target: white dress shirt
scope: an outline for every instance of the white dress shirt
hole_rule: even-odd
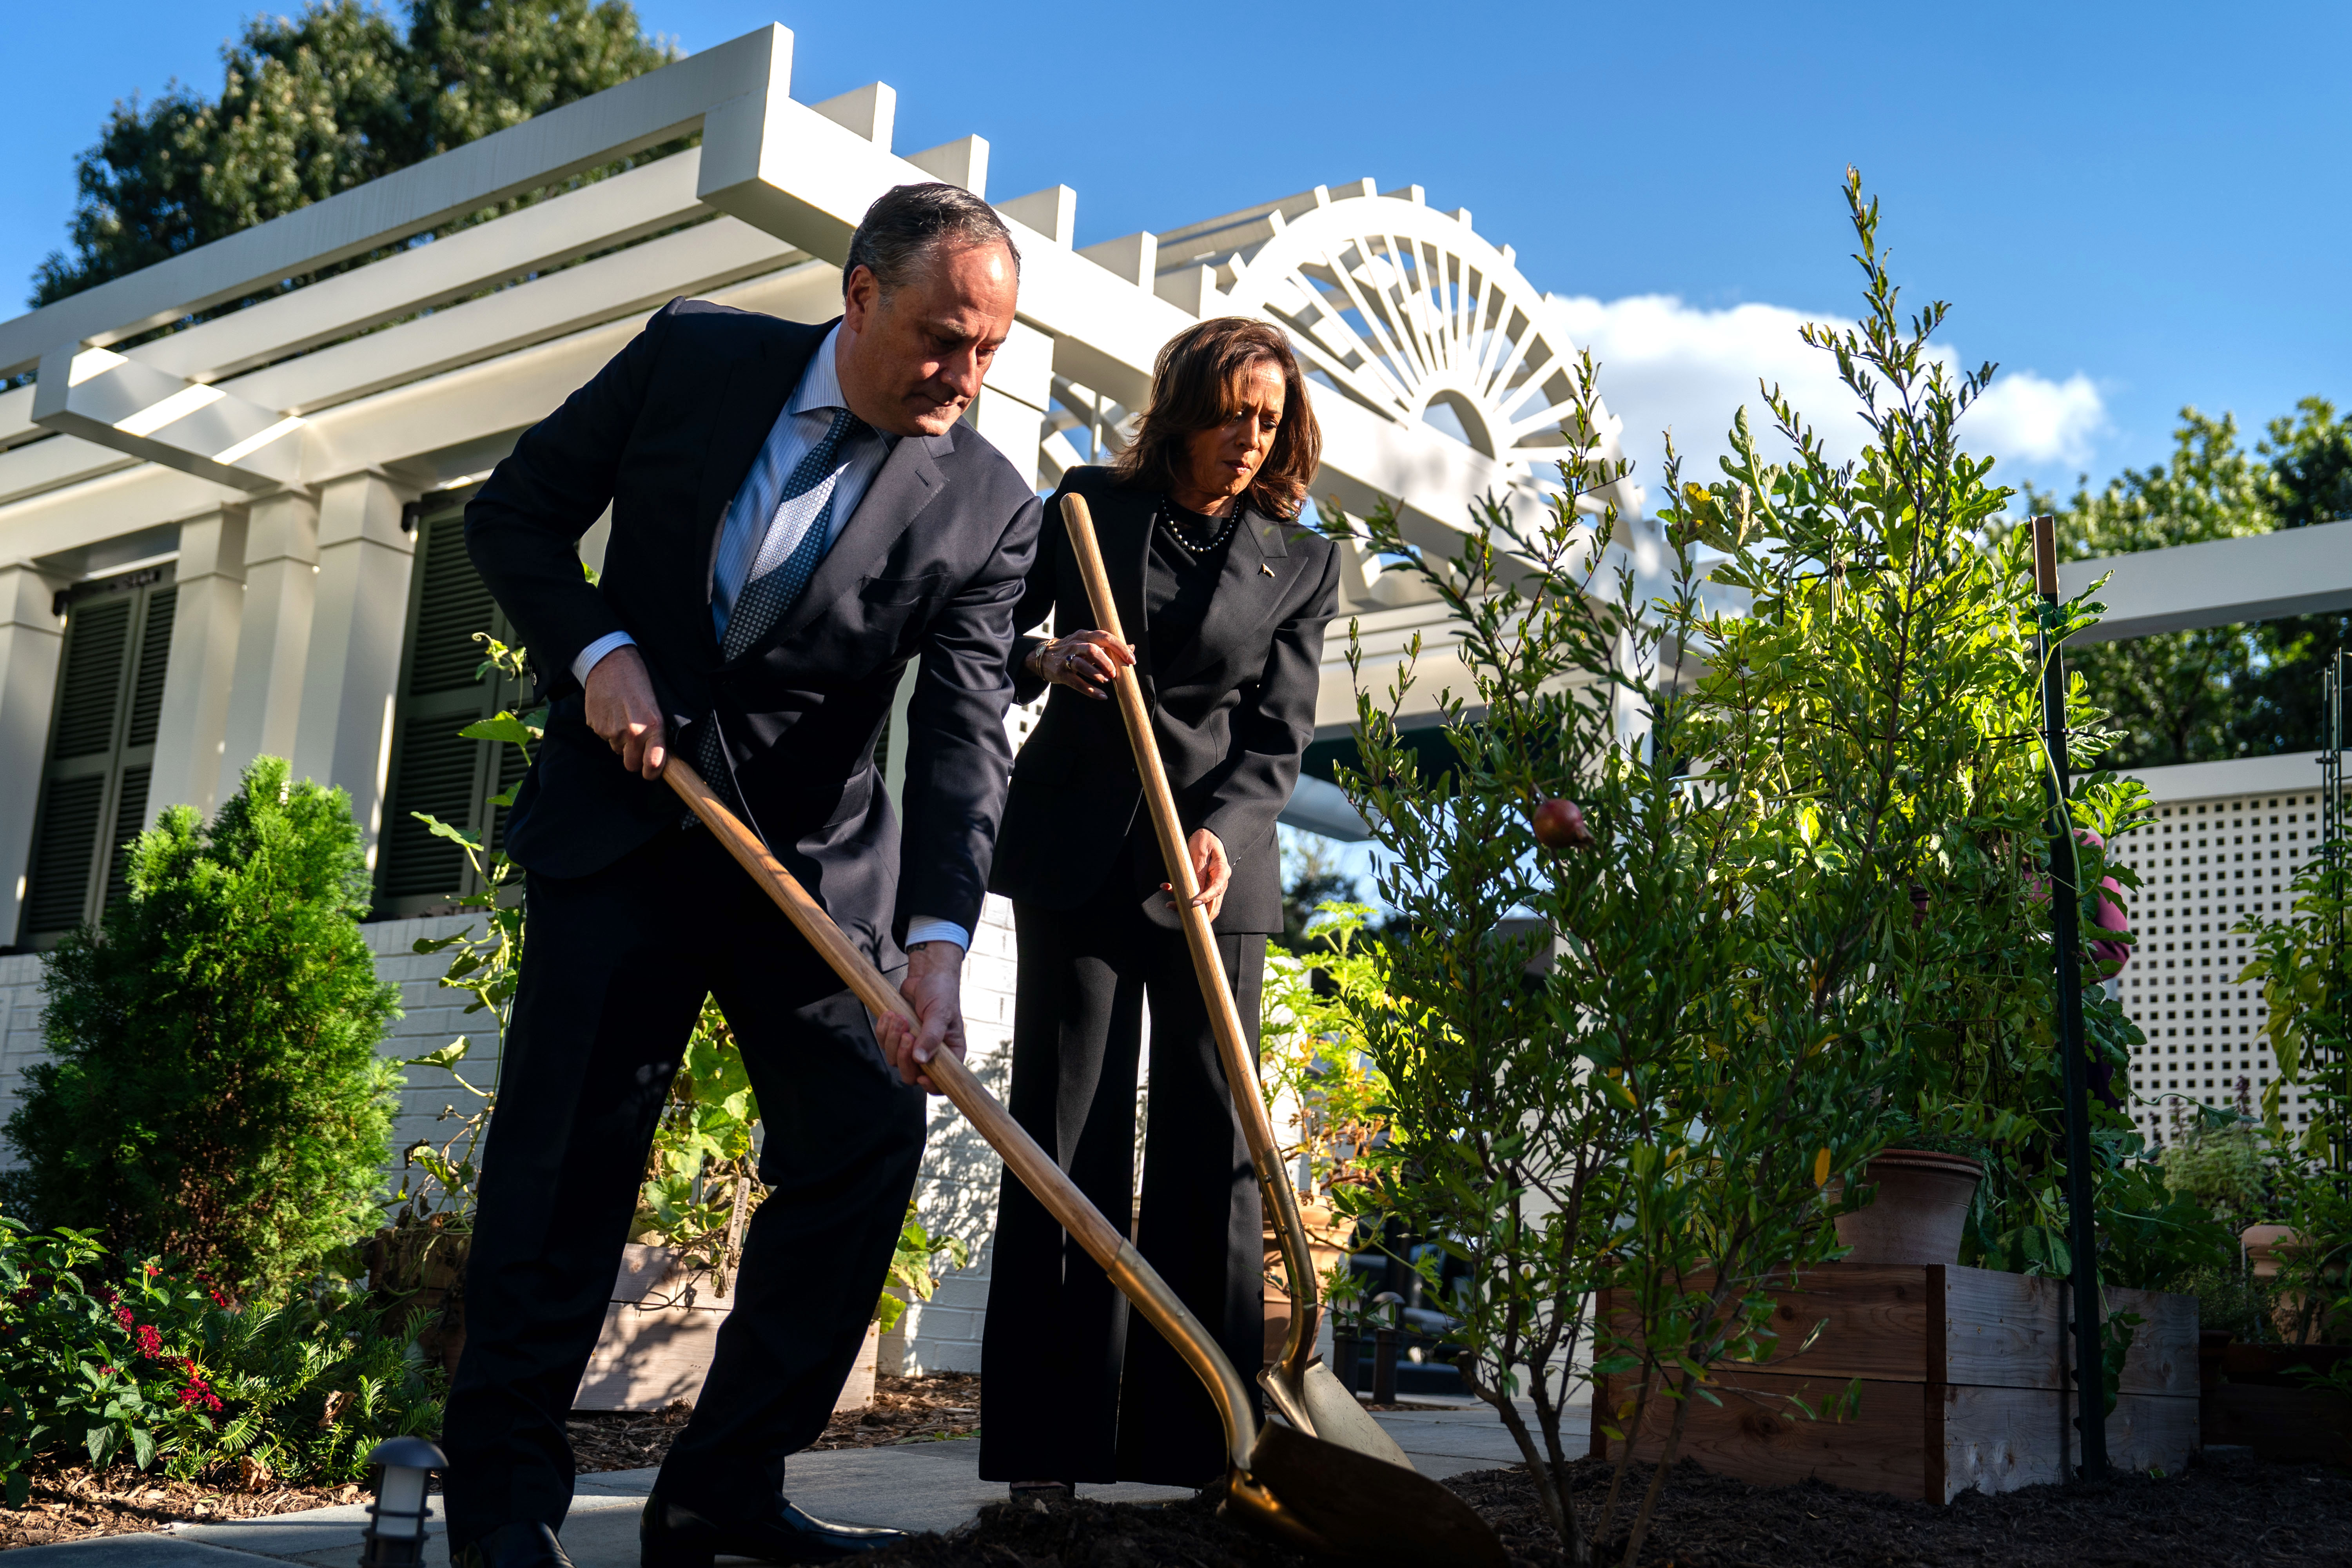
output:
[[[838,411],[847,406],[837,377],[836,351],[840,330],[836,325],[814,353],[761,449],[774,452],[773,472],[791,475],[808,451],[824,438]],[[714,571],[711,607],[716,633],[723,639],[730,613],[764,545],[778,561],[788,556],[799,540],[768,541],[782,505],[765,518],[753,516],[758,502],[747,494],[752,480],[749,473],[722,521]],[[869,428],[861,437],[844,440],[836,451],[830,507],[824,512],[830,530],[825,546],[829,551],[900,437]],[[911,919],[906,945],[944,940],[968,951],[971,933],[955,922],[919,915]],[[634,646],[634,637],[618,630],[588,644],[572,662],[572,674],[583,686],[596,664],[622,646]]]

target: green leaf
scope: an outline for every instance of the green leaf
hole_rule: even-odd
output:
[[[479,852],[485,847],[480,840],[425,813],[411,812],[412,817],[425,824],[433,835],[457,843],[473,851]]]
[[[494,716],[465,726],[457,733],[463,738],[494,741],[526,745],[537,737],[530,727],[509,712],[501,712]]]

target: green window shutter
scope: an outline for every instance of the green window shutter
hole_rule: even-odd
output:
[[[128,867],[121,847],[144,828],[155,736],[162,710],[176,593],[168,565],[68,589],[67,626],[19,938],[21,946],[47,947],[67,930],[99,920],[106,904],[126,890]]]
[[[51,761],[74,760],[104,753],[113,749],[120,719],[119,706],[131,634],[132,605],[127,596],[92,604],[88,609],[69,611]]]
[[[102,901],[110,906],[128,891],[129,846],[147,826],[145,818],[152,769],[145,766],[123,769],[118,794],[113,829],[109,840],[112,851]]]
[[[107,779],[101,773],[50,781],[45,788],[36,840],[24,924],[28,934],[58,934],[84,922],[89,897],[89,874],[95,852]]]
[[[464,851],[415,819],[419,812],[495,844],[502,826],[487,799],[524,771],[520,752],[510,745],[462,738],[459,730],[522,701],[526,694],[499,679],[476,679],[485,652],[474,636],[486,632],[511,644],[515,636],[465,551],[462,500],[429,504],[417,524],[417,549],[386,809],[377,861],[377,913],[389,918],[446,906],[455,895],[478,890]]]
[[[140,651],[133,679],[130,721],[125,744],[131,747],[152,747],[155,741],[163,706],[176,602],[176,587],[158,587],[148,598]]]

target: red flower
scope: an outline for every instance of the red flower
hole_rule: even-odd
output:
[[[187,1385],[179,1391],[178,1403],[184,1408],[197,1408],[215,1414],[223,1408],[222,1403],[205,1380],[191,1372]]]
[[[126,1307],[118,1309],[113,1315],[125,1331],[133,1331],[136,1326],[134,1314],[131,1310]]]
[[[152,1325],[142,1325],[135,1331],[138,1345],[142,1356],[152,1360],[160,1357],[163,1352],[163,1342],[159,1331]]]
[[[224,1310],[229,1309],[231,1305],[230,1300],[216,1289],[208,1288],[208,1293],[213,1302],[218,1307]]]

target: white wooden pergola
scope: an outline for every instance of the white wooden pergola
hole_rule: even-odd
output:
[[[880,82],[814,106],[791,98],[792,34],[773,26],[336,197],[0,324],[0,376],[36,375],[0,405],[0,932],[16,931],[57,701],[63,605],[78,584],[167,563],[177,587],[167,647],[146,650],[157,679],[144,816],[173,801],[210,810],[254,754],[289,754],[299,773],[346,787],[373,837],[382,826],[415,544],[403,513],[417,498],[478,479],[669,298],[693,294],[809,321],[836,313],[840,259],[866,205],[894,184],[943,178],[985,195],[989,147],[977,136],[904,155],[893,150],[894,90]],[[1067,466],[1097,458],[1146,392],[1154,353],[1172,333],[1206,314],[1252,312],[1284,323],[1311,370],[1327,449],[1316,492],[1359,512],[1389,497],[1418,540],[1445,547],[1482,494],[1532,506],[1572,440],[1616,457],[1615,428],[1568,428],[1574,355],[1512,258],[1412,186],[1382,193],[1367,182],[1318,189],[1181,228],[1073,249],[1076,193],[1059,185],[998,203],[1024,252],[1019,322],[971,417],[1043,489]],[[1343,614],[1360,622],[1371,681],[1434,616],[1412,584],[1353,552]],[[1354,711],[1338,627],[1318,721],[1344,726]],[[583,184],[580,174],[696,132],[700,146]],[[541,197],[496,220],[434,236],[464,216],[530,194]],[[370,257],[363,266],[292,288],[325,266]],[[193,314],[259,296],[261,301],[189,325]],[[1428,665],[1432,690],[1450,673],[1442,648]],[[1613,500],[1630,517],[1641,502],[1629,482]]]

